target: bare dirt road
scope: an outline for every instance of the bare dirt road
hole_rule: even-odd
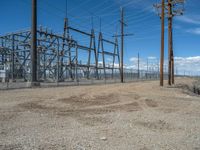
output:
[[[184,88],[183,84],[191,84],[192,79],[177,79],[178,87],[158,87],[158,81],[103,85],[49,88],[27,89],[4,91],[0,91],[0,149],[4,149],[8,150],[13,149],[53,149],[97,150],[152,150],[157,149],[196,150],[200,150],[200,97],[193,95]]]

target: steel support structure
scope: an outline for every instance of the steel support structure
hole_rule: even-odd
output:
[[[118,41],[117,37],[115,37],[115,41],[112,41],[104,39],[103,36],[102,32],[99,33],[98,46],[98,54],[97,52],[98,61],[98,63],[101,57],[102,59],[102,64],[99,63],[98,68],[99,70],[103,70],[104,77],[105,81],[107,79],[109,74],[111,74],[111,78],[114,78],[114,70],[118,70],[120,74],[121,73],[120,66],[120,56],[119,52]],[[111,63],[106,63],[106,61],[109,56],[112,60]],[[109,48],[105,48],[106,43],[108,46],[109,44]],[[118,66],[115,65],[119,64],[118,65]],[[117,56],[117,60],[116,58]]]
[[[17,80],[29,81],[50,82],[77,81],[81,78],[90,79],[92,78],[99,79],[99,71],[104,70],[104,76],[100,77],[106,79],[106,74],[112,74],[113,78],[113,73],[115,69],[120,69],[115,64],[118,57],[118,64],[120,64],[117,37],[116,37],[114,42],[103,38],[103,34],[99,32],[98,49],[96,47],[95,32],[92,28],[91,33],[85,32],[74,28],[69,26],[66,19],[64,34],[62,35],[57,34],[45,28],[41,27],[37,30],[37,49],[33,52],[35,52],[36,57],[34,57],[36,64],[37,70],[34,74],[34,79],[32,70],[32,48],[31,44],[32,38],[32,33],[30,30],[22,31],[5,35],[0,37],[0,65],[6,69],[8,73],[8,79]],[[88,45],[84,45],[79,42],[79,39],[74,39],[73,36],[74,33],[86,36],[88,39]],[[105,43],[112,45],[115,48],[111,50],[104,46]],[[106,56],[111,56],[112,64],[106,62]],[[103,66],[99,63],[100,57],[103,57]],[[81,52],[85,51],[87,54],[83,59]]]

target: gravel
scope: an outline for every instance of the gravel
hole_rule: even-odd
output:
[[[26,149],[35,149],[56,150],[54,149],[85,150],[91,149],[96,150],[152,150],[157,149],[190,150],[200,150],[200,97],[191,94],[183,85],[191,85],[194,80],[187,78],[176,78],[176,86],[170,87],[167,86],[163,87],[158,86],[158,81],[154,81],[131,83],[121,84],[101,85],[69,87],[23,89],[4,91],[0,91],[0,149]]]

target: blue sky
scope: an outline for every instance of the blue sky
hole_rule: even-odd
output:
[[[134,33],[134,36],[128,37],[125,38],[125,63],[128,65],[132,65],[137,54],[139,51],[142,58],[153,57],[159,58],[160,54],[160,20],[153,8],[152,4],[159,2],[159,0],[83,0],[68,0],[68,16],[70,25],[85,31],[89,33],[92,26],[91,19],[93,15],[93,22],[96,33],[98,33],[100,29],[100,17],[102,20],[102,31],[104,34],[105,38],[112,39],[112,35],[119,31],[120,27],[118,22],[120,15],[119,10],[120,6],[124,6],[125,10],[125,20],[128,25],[125,29],[125,33]],[[189,60],[193,61],[193,57],[196,61],[191,64],[192,65],[200,62],[200,41],[200,0],[186,0],[184,16],[179,16],[174,18],[174,53],[176,58],[177,56],[177,67],[185,69],[184,64],[178,64],[178,63],[184,63],[189,57]],[[0,18],[1,16],[0,33],[1,35],[20,30],[30,28],[31,20],[31,0],[1,0]],[[55,32],[63,33],[63,19],[66,15],[66,0],[38,0],[38,24],[53,30]],[[166,37],[165,56],[167,60],[167,29],[166,32]],[[196,71],[200,72],[199,67],[191,69],[191,66],[188,66],[188,70]],[[80,42],[86,42],[85,39],[80,37]],[[167,26],[167,18],[166,20],[166,28]],[[183,62],[180,62],[180,57]]]

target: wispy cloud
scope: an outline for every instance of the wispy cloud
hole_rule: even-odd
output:
[[[153,56],[149,56],[148,59],[152,60],[155,59],[153,60],[157,59],[157,58]]]
[[[200,56],[194,56],[192,57],[175,57],[175,59],[174,57],[175,61],[179,62],[183,62],[184,60],[184,63],[200,63]],[[200,69],[200,68],[199,67],[199,69]]]
[[[186,32],[194,34],[200,35],[200,28],[194,28],[192,29],[188,29]]]
[[[177,20],[183,22],[193,24],[199,25],[200,23],[200,16],[198,15],[195,15],[191,16],[181,16],[176,18]]]
[[[138,58],[137,57],[133,57],[129,59],[130,62],[134,62],[138,61]]]

